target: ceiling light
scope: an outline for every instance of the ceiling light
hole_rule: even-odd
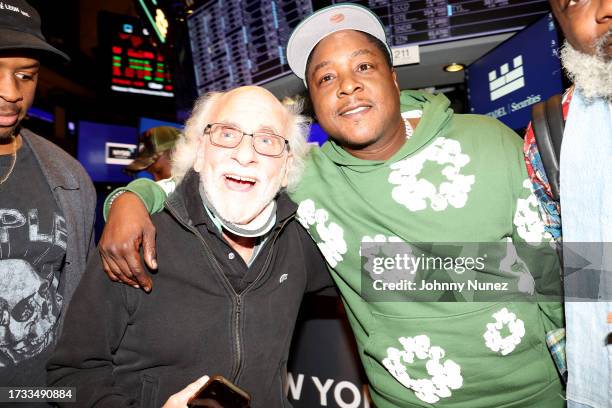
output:
[[[465,69],[465,65],[458,63],[452,63],[443,67],[444,71],[449,72],[457,72],[461,71]]]

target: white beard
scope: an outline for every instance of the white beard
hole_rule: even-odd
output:
[[[566,41],[561,49],[560,55],[563,66],[566,71],[569,78],[581,92],[581,93],[587,101],[600,98],[612,101],[612,59],[604,53],[604,45],[612,33],[610,30],[609,32],[598,40],[596,44],[596,55],[590,55],[579,51],[574,48]]]
[[[201,174],[201,183],[207,199],[214,208],[220,217],[225,220],[237,225],[245,225],[251,222],[259,216],[260,216],[280,191],[284,174],[286,169],[286,161],[280,170],[278,175],[269,180],[263,191],[259,193],[254,200],[244,201],[236,198],[230,199],[233,194],[217,185],[222,182],[223,177],[219,175],[226,173],[221,168],[214,172],[204,168]],[[259,183],[262,183],[263,177],[258,177]],[[234,193],[237,195],[241,193]]]

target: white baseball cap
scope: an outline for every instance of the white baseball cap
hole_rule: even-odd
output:
[[[344,3],[327,7],[317,11],[302,21],[294,30],[289,39],[287,47],[287,60],[292,71],[306,83],[305,78],[306,65],[309,56],[319,41],[331,34],[343,30],[356,30],[370,34],[384,43],[390,55],[392,55],[389,46],[387,45],[384,27],[377,15],[367,8],[356,4]]]

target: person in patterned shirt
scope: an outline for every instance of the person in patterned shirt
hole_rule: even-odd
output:
[[[551,7],[566,39],[560,54],[563,66],[573,84],[563,95],[562,110],[566,122],[560,160],[560,202],[553,200],[547,176],[536,143],[533,128],[529,125],[525,136],[524,151],[528,173],[539,201],[546,227],[558,242],[562,242],[565,268],[566,350],[568,378],[567,391],[568,407],[573,408],[598,408],[609,407],[612,400],[612,361],[610,357],[612,338],[612,262],[608,255],[610,251],[604,243],[612,241],[612,221],[611,200],[612,168],[609,164],[612,144],[612,0],[574,1],[550,0]],[[577,255],[591,263],[590,270],[576,264]]]

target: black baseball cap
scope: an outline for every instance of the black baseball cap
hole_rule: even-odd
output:
[[[41,31],[41,20],[38,12],[24,0],[2,0],[0,3],[0,51],[15,50],[33,50],[59,57],[67,62],[71,60],[68,55],[47,43],[47,42]]]

